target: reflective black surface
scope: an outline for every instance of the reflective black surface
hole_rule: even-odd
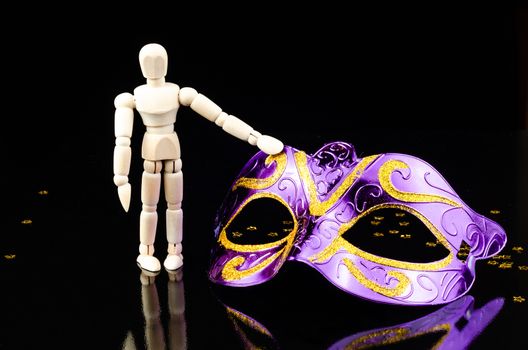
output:
[[[403,307],[376,304],[348,295],[331,285],[315,271],[302,264],[286,263],[275,278],[262,285],[245,288],[231,288],[212,285],[207,278],[208,256],[212,241],[214,215],[230,183],[254,149],[249,147],[239,152],[232,150],[231,157],[212,157],[203,163],[203,155],[206,149],[184,142],[182,146],[186,151],[185,184],[184,265],[180,282],[174,282],[166,271],[151,279],[149,292],[141,282],[140,271],[136,264],[140,202],[138,198],[140,171],[130,173],[134,191],[130,213],[122,212],[112,180],[111,160],[112,140],[108,140],[107,154],[88,153],[82,173],[56,171],[43,164],[36,164],[39,174],[33,179],[18,179],[16,195],[11,199],[1,237],[2,310],[3,330],[1,341],[2,348],[15,349],[46,347],[61,348],[159,348],[155,345],[195,348],[217,347],[234,349],[248,347],[326,349],[343,339],[359,339],[354,334],[388,328],[424,317],[442,307]],[[509,243],[496,259],[478,262],[476,281],[470,292],[476,310],[499,297],[505,304],[471,342],[471,348],[518,348],[528,343],[523,333],[527,307],[528,246],[526,238],[527,186],[527,135],[525,131],[400,131],[396,138],[391,131],[375,131],[380,138],[374,141],[365,133],[356,133],[351,138],[360,154],[368,154],[389,150],[414,154],[428,160],[442,173],[463,199],[477,211],[493,218],[506,228]],[[323,142],[344,138],[340,131],[312,136],[292,134],[287,139],[297,148],[313,153]],[[445,334],[432,332],[409,338],[393,338],[386,346],[398,348],[423,348],[439,342]],[[156,244],[159,253],[165,249],[165,241],[161,225]],[[367,226],[363,230],[380,231],[377,225]],[[467,321],[462,320],[456,332],[462,332]],[[145,306],[145,292],[153,302]],[[421,254],[431,248],[424,243]],[[422,138],[439,142],[422,143]]]

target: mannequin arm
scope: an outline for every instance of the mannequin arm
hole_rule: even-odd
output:
[[[228,133],[252,145],[255,145],[264,152],[268,154],[275,154],[280,153],[283,149],[283,143],[277,139],[270,136],[264,135],[254,129],[249,125],[240,119],[236,117],[223,112],[221,108],[204,95],[200,94],[193,88],[185,87],[180,90],[179,99],[181,104],[185,106],[190,106],[192,110],[219,126]]]
[[[118,189],[118,193],[120,201],[125,211],[129,209],[131,194],[131,186],[129,183],[128,175],[130,170],[131,158],[131,153],[130,140],[132,133],[134,117],[134,112],[135,104],[133,95],[129,93],[122,93],[115,98],[114,102],[115,108],[115,142],[113,164],[114,177],[113,180]]]

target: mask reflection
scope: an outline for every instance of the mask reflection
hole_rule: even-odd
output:
[[[355,349],[367,349],[381,346],[396,345],[402,345],[411,340],[415,340],[421,337],[433,336],[436,341],[431,348],[447,350],[460,349],[466,349],[473,341],[492,321],[502,309],[504,302],[504,298],[497,298],[490,301],[480,308],[474,308],[475,301],[472,296],[467,295],[425,316],[409,322],[385,328],[379,328],[353,334],[337,341],[328,348],[328,350]],[[275,349],[279,348],[277,341],[269,331],[257,321],[238,311],[224,305],[238,335],[246,348],[256,348]]]
[[[161,320],[161,310],[159,297],[155,279],[157,275],[141,271],[140,276],[141,288],[142,310],[144,318],[144,348],[151,350],[180,350],[187,349],[185,310],[184,287],[182,275],[182,271],[168,272],[167,291],[167,307],[169,315],[166,331]],[[123,344],[123,350],[132,350],[137,348],[135,342],[130,331]]]

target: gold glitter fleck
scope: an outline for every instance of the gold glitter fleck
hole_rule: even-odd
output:
[[[521,271],[528,271],[528,266],[526,265],[521,265],[517,267],[519,268],[518,269]]]
[[[502,262],[498,267],[501,269],[511,269],[513,265],[513,262]]]
[[[238,231],[234,231],[233,233],[232,231],[232,236],[235,237],[241,237],[243,234],[242,233]]]
[[[496,255],[491,258],[494,260],[511,260],[511,255]]]
[[[512,251],[514,251],[518,253],[522,253],[524,250],[524,248],[520,246],[516,246],[512,248]]]
[[[397,169],[407,169],[409,168],[407,164],[401,161],[392,159],[387,161],[379,168],[378,177],[380,183],[382,187],[389,195],[398,200],[406,202],[418,203],[437,202],[444,203],[456,207],[460,207],[462,205],[450,199],[438,195],[399,191],[391,181],[391,174]]]
[[[435,242],[426,242],[426,246],[429,247],[436,247],[437,243]]]
[[[269,232],[267,235],[267,236],[272,237],[278,237],[278,233],[276,232]]]
[[[490,214],[500,214],[500,210],[494,209],[492,210],[490,210]]]
[[[382,216],[374,216],[374,219],[380,221],[384,219],[384,217]]]
[[[285,232],[289,232],[292,230],[289,228],[283,228],[282,231]]]
[[[488,260],[487,263],[489,265],[494,265],[492,266],[497,265],[498,265],[498,262],[494,260]]]
[[[11,260],[15,258],[17,256],[14,254],[8,254],[4,255],[4,258],[8,260]]]
[[[525,301],[526,299],[524,297],[520,296],[513,296],[513,302],[520,303],[526,302]]]
[[[400,222],[399,223],[398,222],[399,226],[405,227],[409,225],[409,222],[405,221]]]
[[[379,221],[374,221],[374,220],[370,222],[372,224],[370,225],[377,226],[382,223]]]
[[[257,229],[257,227],[255,226],[249,226],[245,229],[248,231],[256,231]]]
[[[378,237],[382,237],[385,235],[381,232],[375,232],[374,231],[373,236]]]
[[[341,183],[337,189],[332,193],[328,199],[324,201],[320,201],[317,194],[317,188],[309,171],[307,161],[307,155],[303,152],[296,152],[294,155],[295,161],[303,182],[308,189],[310,208],[310,214],[317,216],[321,216],[325,214],[341,197],[372,162],[380,156],[378,155],[369,156],[362,159],[350,173]]]
[[[282,224],[286,225],[290,225],[293,224],[293,221],[289,220],[286,220],[282,221]]]
[[[400,272],[396,271],[390,271],[386,274],[391,277],[395,277],[398,281],[397,285],[393,288],[389,288],[378,284],[365,277],[361,271],[354,264],[350,259],[344,258],[343,262],[348,269],[351,273],[361,284],[370,289],[380,294],[390,297],[398,296],[404,293],[404,292],[410,283],[410,279],[404,274]]]
[[[399,232],[399,230],[398,230],[392,229],[394,230],[389,230],[387,231],[391,234],[398,234]]]
[[[459,249],[460,252],[468,252],[470,251],[470,247],[468,246],[461,246]]]
[[[466,252],[459,252],[457,255],[457,257],[462,258],[464,258],[468,256],[468,253]]]
[[[37,194],[42,195],[48,195],[48,191],[46,190],[41,190],[37,192],[39,193]]]
[[[404,217],[405,215],[405,213],[403,212],[396,212],[395,215],[397,217]]]
[[[401,233],[400,238],[405,239],[410,239],[412,237],[411,234],[402,234]]]
[[[287,162],[287,155],[284,151],[280,153],[275,155],[269,155],[265,161],[265,165],[267,166],[273,162],[277,163],[276,164],[273,174],[268,177],[263,179],[257,178],[245,178],[245,177],[238,179],[232,188],[232,191],[236,190],[239,187],[243,187],[253,189],[262,189],[267,188],[274,184],[280,177],[286,168]]]
[[[25,219],[21,221],[21,224],[27,225],[32,224],[32,220],[30,219]]]

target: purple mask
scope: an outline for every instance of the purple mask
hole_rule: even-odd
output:
[[[233,184],[218,213],[215,224],[216,245],[213,249],[209,277],[211,281],[223,285],[240,287],[260,284],[272,278],[287,259],[301,261],[316,269],[336,286],[351,294],[373,301],[395,304],[416,305],[442,304],[461,297],[469,290],[475,279],[475,260],[492,257],[506,245],[506,233],[496,222],[476,213],[466,205],[438,172],[426,162],[410,155],[389,153],[357,158],[353,146],[343,142],[333,142],[324,146],[312,156],[286,145],[282,153],[272,156],[259,152],[250,159]],[[432,262],[409,262],[381,256],[362,250],[345,238],[345,234],[364,217],[378,211],[391,209],[415,217],[435,236],[436,244],[442,245],[448,252],[447,256]],[[271,221],[281,217],[282,228],[262,235],[259,228],[250,225],[245,219],[248,213],[256,210]],[[464,261],[456,256],[464,243],[470,248]],[[265,205],[271,203],[274,208],[267,210]]]

